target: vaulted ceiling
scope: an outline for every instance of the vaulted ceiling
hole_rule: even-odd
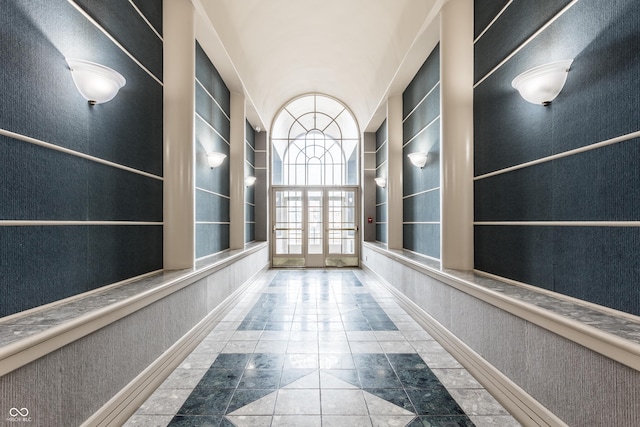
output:
[[[437,43],[439,37],[438,14],[445,0],[192,0],[198,13],[197,38],[218,69],[231,91],[245,94],[247,101],[247,117],[254,127],[268,129],[279,109],[296,96],[309,93],[323,93],[341,100],[352,110],[362,130],[374,131],[384,118],[387,96],[401,93]]]

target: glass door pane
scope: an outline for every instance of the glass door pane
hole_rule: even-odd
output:
[[[308,191],[307,198],[307,254],[321,254],[325,251],[323,249],[324,243],[323,214],[323,191]]]
[[[273,188],[273,263],[274,267],[324,267],[359,266],[358,258],[357,221],[358,213],[357,198],[358,192],[356,188],[327,189],[329,188]]]
[[[324,191],[321,189],[306,189],[306,202],[305,209],[306,219],[305,236],[306,242],[305,265],[308,267],[325,267],[325,258],[324,216]]]
[[[328,232],[329,254],[327,257],[327,266],[357,266],[358,262],[356,250],[356,235],[358,230],[356,220],[357,216],[356,207],[356,190],[328,190]]]
[[[274,261],[274,265],[289,266],[293,266],[304,265],[303,244],[303,192],[299,190],[276,190],[274,193]]]

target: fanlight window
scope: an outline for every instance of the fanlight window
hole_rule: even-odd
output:
[[[293,186],[325,186],[358,185],[358,152],[359,132],[355,120],[347,108],[337,101],[326,96],[313,94],[299,98],[286,105],[276,119],[271,133],[273,146],[272,155],[273,184]]]

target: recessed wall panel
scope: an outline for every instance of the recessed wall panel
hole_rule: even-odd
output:
[[[538,0],[534,2],[523,0],[515,0],[504,12],[497,21],[476,43],[476,50],[488,53],[482,56],[475,56],[475,66],[474,81],[478,81],[517,47],[525,41],[572,0]],[[491,10],[495,11],[495,5],[490,5]],[[483,10],[483,5],[477,8]],[[487,19],[483,15],[483,22]],[[505,37],[506,32],[509,36]]]
[[[159,1],[155,0],[133,0],[133,2],[137,8],[141,11],[144,16],[155,30],[157,32],[161,35],[163,34],[162,21],[162,8],[158,6]]]
[[[42,3],[24,2],[3,4],[0,25],[4,42],[0,52],[0,73],[3,81],[9,82],[0,101],[0,128],[157,175],[162,177],[162,126],[157,126],[162,117],[162,86],[144,71],[68,2],[63,0],[54,0]],[[127,83],[113,100],[108,103],[90,106],[75,87],[68,65],[65,61],[66,57],[83,59],[99,63],[115,69],[126,78]]]
[[[439,259],[440,257],[440,224],[403,224],[403,248],[415,252],[434,258]]]
[[[559,227],[554,230],[554,239],[553,256],[555,261],[554,274],[555,291],[577,298],[640,316],[640,293],[637,285],[640,281],[640,227]]]
[[[409,117],[409,115],[424,98],[428,93],[432,91],[440,79],[440,62],[439,45],[437,45],[406,88],[403,94],[403,118]]]
[[[538,27],[549,25],[476,87],[474,92],[475,176],[475,221],[504,221],[513,225],[496,226],[476,225],[475,253],[477,269],[632,313],[638,313],[635,287],[637,271],[635,260],[626,255],[636,251],[637,230],[640,178],[637,164],[640,142],[632,135],[640,130],[639,60],[636,53],[640,44],[640,2],[621,0],[605,4],[596,0],[582,0],[575,3],[553,22],[549,20],[563,6],[562,2],[513,2],[475,46],[476,65],[481,68],[503,56],[501,44],[517,42],[531,32],[530,23],[516,28],[525,15]],[[537,65],[560,59],[573,59],[564,89],[548,107],[527,103],[510,85],[516,75]],[[476,2],[476,18],[485,13],[483,2]],[[548,221],[550,226],[528,225],[528,221]],[[499,174],[489,177],[481,176],[495,170]],[[499,35],[503,43],[490,42]],[[518,170],[503,170],[515,166]],[[578,221],[588,221],[589,227]]]
[[[415,137],[419,133],[425,129],[425,127],[435,120],[440,114],[440,95],[439,86],[437,86],[415,109],[412,114],[403,120],[403,144]]]
[[[550,290],[554,290],[554,275],[552,267],[554,263],[553,238],[553,227],[529,226],[488,226],[475,226],[475,268],[490,273]]]
[[[554,195],[553,190],[553,173],[554,169],[552,161],[545,163],[474,181],[474,192],[479,196],[475,198],[475,221],[536,221],[553,220]],[[565,199],[557,203],[567,203]]]
[[[199,258],[214,254],[229,248],[230,194],[230,146],[229,91],[216,69],[200,45],[196,41],[196,74],[195,89],[196,93],[195,142],[196,172],[196,215],[195,256]],[[215,168],[210,168],[206,155],[211,152],[220,152],[227,156],[221,165]]]
[[[57,220],[84,220],[87,216],[88,197],[87,188],[87,174],[88,162],[80,158],[54,151],[25,142],[0,135],[0,158],[2,162],[0,169],[0,220],[36,220],[40,219]]]
[[[105,165],[88,165],[86,180],[88,195],[88,210],[86,219],[90,221],[130,221],[163,222],[163,181]]]
[[[230,120],[223,113],[218,104],[202,86],[196,83],[196,113],[198,114],[215,129],[222,138],[229,142],[230,128]]]
[[[404,222],[440,222],[440,191],[438,189],[418,194],[411,197],[407,197],[403,199],[403,204]]]
[[[402,160],[403,168],[403,195],[406,196],[420,192],[440,187],[440,120],[437,120],[403,148],[403,156]],[[407,154],[415,152],[428,153],[428,157],[427,162],[423,168],[419,168],[412,164]]]
[[[43,2],[3,2],[0,8],[0,79],[5,83],[0,101],[0,129],[16,135],[0,137],[0,215],[3,220],[23,222],[18,226],[0,225],[2,253],[0,257],[2,283],[7,285],[7,293],[0,293],[0,317],[51,302],[162,268],[163,93],[161,67],[157,76],[148,71],[162,62],[162,42],[130,3],[121,2],[122,8],[107,11],[101,5],[60,0]],[[110,67],[125,76],[126,84],[112,101],[92,106],[78,92],[65,58],[83,59]],[[161,17],[161,2],[145,2],[145,12]],[[92,223],[88,221],[119,221],[124,225]],[[147,49],[145,43],[152,38],[154,47]],[[159,225],[132,225],[151,221]],[[70,225],[65,221],[74,221],[79,225]],[[103,23],[101,30],[94,23]]]
[[[402,162],[403,172],[403,248],[435,258],[440,258],[440,138],[441,133],[440,110],[440,63],[439,46],[436,46],[403,94],[403,111],[404,109]],[[407,155],[415,153],[428,154],[427,161],[421,168],[414,165]]]
[[[196,42],[196,78],[207,90],[218,103],[227,116],[230,116],[230,93],[220,75],[215,67],[211,62],[202,48],[199,43]]]
[[[220,252],[229,248],[229,224],[208,224],[196,223],[196,259]]]
[[[215,194],[200,190],[196,190],[196,222],[230,222],[229,207],[229,199],[223,197]]]
[[[111,0],[107,2],[99,2],[88,0],[74,0],[82,9],[94,19],[153,74],[161,80],[163,75],[163,53],[162,41],[133,6],[129,0]]]
[[[509,2],[509,0],[484,0],[481,7],[476,7],[474,11],[474,38],[477,38],[495,18],[499,13]]]
[[[110,225],[106,226],[87,226],[87,269],[89,273],[89,288],[92,289],[145,273],[162,269],[163,250],[161,225]]]
[[[0,227],[0,274],[2,281],[0,288],[0,317],[9,315],[81,293],[90,289],[90,274],[87,265],[89,255],[87,251],[87,227],[59,226],[55,227],[39,226],[26,226],[24,227]]]

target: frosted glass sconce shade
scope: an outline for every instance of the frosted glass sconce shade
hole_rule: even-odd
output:
[[[428,159],[428,153],[420,152],[416,152],[414,153],[410,153],[407,155],[409,159],[413,165],[419,168],[423,168],[426,164]]]
[[[534,104],[543,105],[548,105],[556,98],[563,88],[567,79],[567,75],[573,60],[563,60],[542,65],[531,69],[517,76],[512,82],[512,86],[519,91],[520,95],[527,101]]]
[[[217,152],[211,152],[207,154],[208,163],[210,167],[212,169],[217,167],[221,165],[227,156],[225,154]]]
[[[385,188],[387,183],[386,178],[382,177],[378,177],[374,179],[377,186],[383,188]]]
[[[256,181],[256,177],[254,176],[249,176],[245,177],[245,186],[249,187],[254,185]]]
[[[83,97],[92,105],[108,102],[115,97],[118,92],[126,83],[125,78],[119,73],[112,69],[102,65],[83,60],[66,58],[66,60],[70,68],[75,85]]]

